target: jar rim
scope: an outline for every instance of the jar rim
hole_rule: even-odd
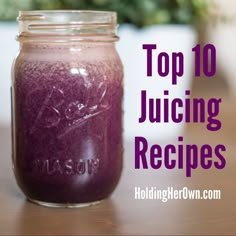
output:
[[[75,37],[80,35],[80,40],[87,36],[86,41],[92,35],[98,36],[102,36],[102,40],[106,37],[105,41],[109,39],[110,40],[116,40],[119,38],[116,36],[117,18],[117,13],[113,11],[106,11],[84,10],[34,10],[32,11],[19,11],[19,15],[17,18],[20,28],[20,33],[18,39],[22,38],[25,39],[29,37],[33,37],[38,35],[57,36],[73,35]]]
[[[48,23],[61,24],[105,24],[116,25],[117,21],[117,13],[114,11],[106,11],[86,10],[34,10],[30,11],[19,11],[19,15],[17,18],[18,21],[39,21],[44,24]]]

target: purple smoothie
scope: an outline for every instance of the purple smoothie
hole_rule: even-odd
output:
[[[90,46],[75,45],[71,46],[25,46],[16,60],[13,87],[13,125],[14,129],[13,144],[13,160],[15,173],[18,184],[27,197],[37,201],[56,203],[86,203],[100,200],[108,196],[115,188],[120,177],[122,166],[122,116],[121,112],[122,100],[122,81],[123,75],[121,62],[114,50],[114,46],[106,43]]]

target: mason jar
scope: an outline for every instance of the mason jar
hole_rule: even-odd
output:
[[[115,42],[119,39],[116,35],[116,13],[99,11],[21,11],[18,18],[20,29],[17,39],[20,45],[20,49],[13,64],[12,77],[12,145],[13,166],[16,180],[20,188],[29,200],[37,204],[54,207],[76,207],[94,204],[109,196],[116,187],[120,177],[122,168],[122,121],[123,69],[121,61],[115,48]]]

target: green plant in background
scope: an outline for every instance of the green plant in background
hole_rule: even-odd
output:
[[[138,27],[142,27],[157,24],[196,24],[206,19],[208,15],[209,5],[205,0],[0,0],[0,19],[5,20],[15,20],[19,10],[44,10],[67,9],[78,9],[83,10],[87,9],[94,10],[101,10],[116,11],[118,14],[118,20],[120,24],[125,23],[132,23]]]
[[[33,8],[32,2],[34,1],[30,0],[0,0],[0,20],[15,20],[18,13],[19,9],[29,10]]]

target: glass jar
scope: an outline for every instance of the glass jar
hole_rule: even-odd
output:
[[[88,11],[24,11],[19,13],[20,32],[17,38],[20,44],[20,50],[13,65],[12,92],[12,116],[13,162],[15,176],[19,186],[29,200],[40,205],[56,207],[74,207],[94,204],[109,196],[115,188],[121,175],[122,163],[122,123],[123,67],[115,48],[115,42],[118,38],[115,33],[116,27],[116,12]]]

